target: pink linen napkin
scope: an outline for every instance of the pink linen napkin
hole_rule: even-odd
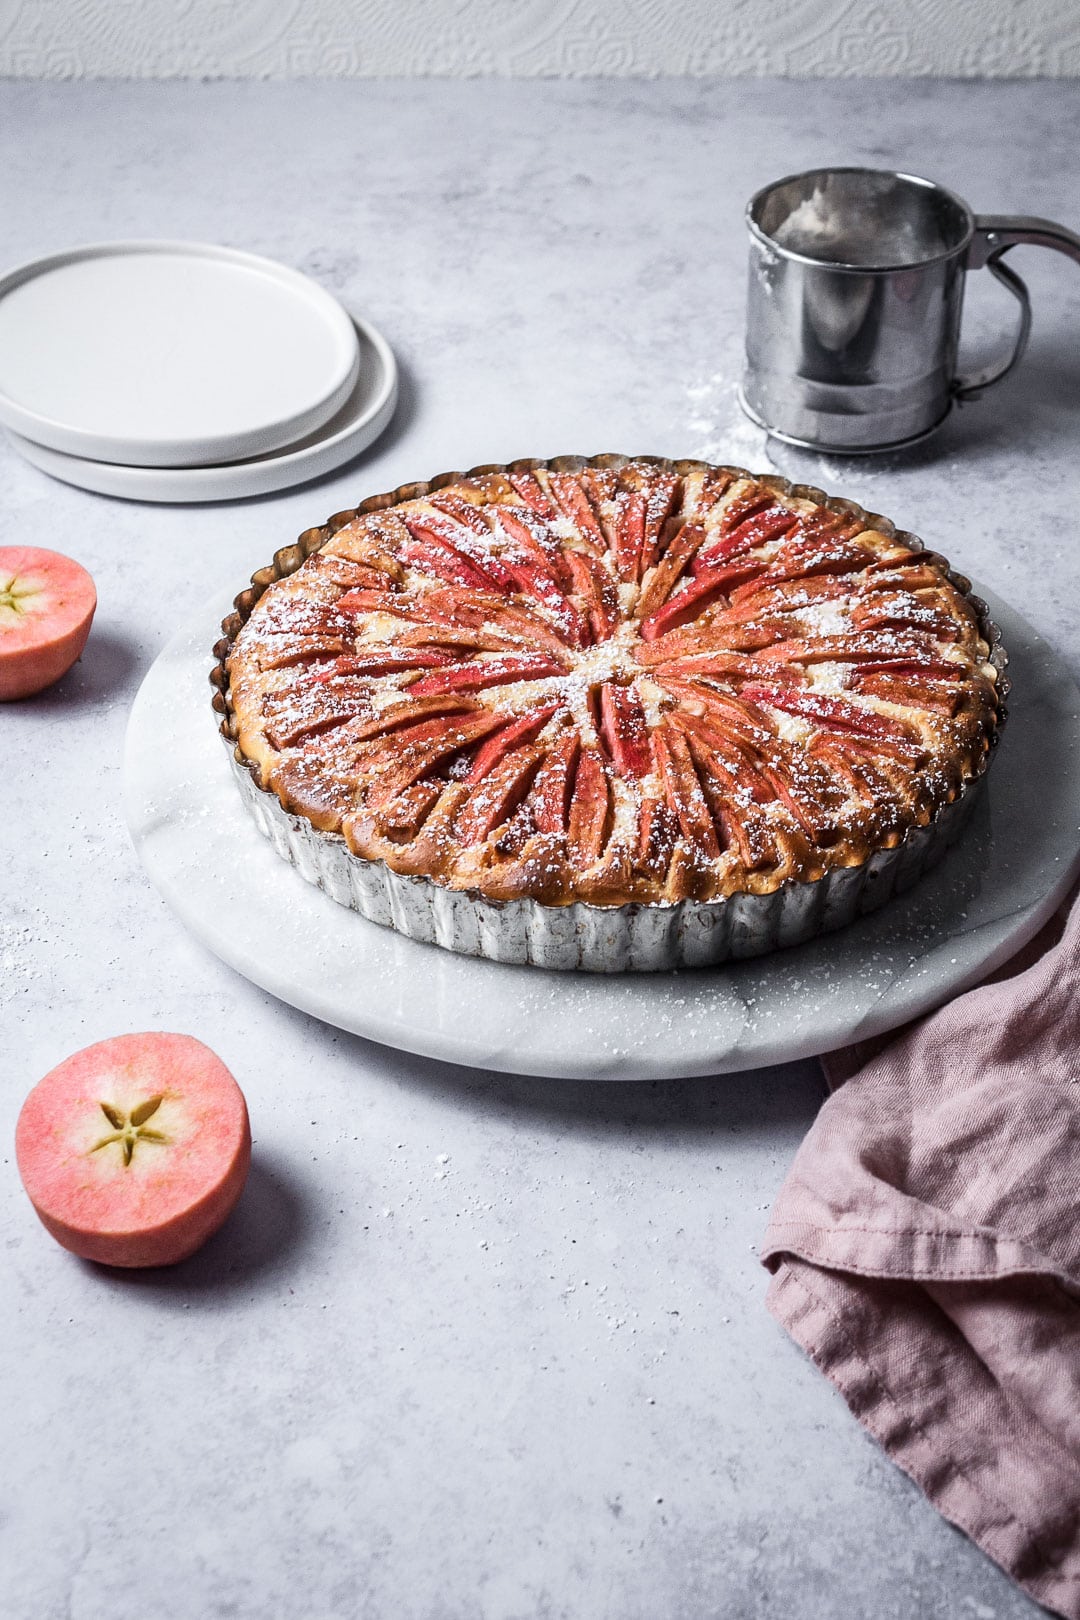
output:
[[[1026,950],[994,978],[886,1041],[824,1059],[833,1092],[801,1147],[772,1213],[761,1259],[774,1274],[767,1300],[772,1313],[842,1393],[855,1416],[941,1512],[1041,1603],[1070,1620],[1080,1620],[1080,900],[1074,899]]]

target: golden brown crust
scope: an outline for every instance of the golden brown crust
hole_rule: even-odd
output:
[[[346,521],[291,575],[269,586],[234,639],[227,661],[234,739],[263,786],[321,830],[341,833],[355,855],[495,898],[613,905],[766,892],[895,845],[911,825],[928,823],[981,770],[1001,713],[995,673],[973,609],[942,563],[841,502],[819,503],[732,469],[609,458],[616,464],[483,470]]]

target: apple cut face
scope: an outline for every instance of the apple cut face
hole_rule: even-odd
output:
[[[240,1196],[250,1165],[251,1138],[245,1099],[229,1071],[210,1049],[190,1036],[152,1033],[118,1036],[83,1049],[52,1070],[30,1093],[19,1116],[16,1134],[17,1161],[23,1183],[43,1224],[63,1246],[86,1259],[127,1267],[168,1265],[187,1257],[221,1226]]]
[[[996,674],[974,610],[943,561],[839,502],[826,504],[735,469],[635,461],[564,471],[542,463],[480,472],[354,517],[293,573],[268,587],[234,640],[227,664],[239,751],[286,809],[343,838],[354,855],[494,898],[611,905],[718,899],[736,892],[769,893],[790,878],[816,879],[833,866],[854,866],[932,819],[982,768],[1002,712]]]
[[[80,564],[60,553],[39,547],[0,547],[0,701],[18,699],[33,695],[58,681],[81,655],[88,638],[97,600],[93,578]]]

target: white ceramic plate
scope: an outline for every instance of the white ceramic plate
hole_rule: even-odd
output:
[[[232,600],[223,594],[177,635],[147,674],[130,714],[124,761],[125,809],[136,848],[155,887],[195,935],[229,965],[283,1000],[344,1029],[401,1049],[480,1068],[530,1074],[611,1080],[650,1079],[747,1069],[812,1055],[895,1028],[972,985],[1026,942],[1056,907],[1080,865],[1080,693],[1060,660],[1015,613],[992,597],[989,604],[1011,656],[1010,717],[983,796],[961,841],[936,870],[904,896],[848,928],[792,950],[722,967],[663,974],[591,975],[506,966],[412,942],[338,905],[302,879],[258,833],[235,788],[210,704],[210,649]]]
[[[130,499],[169,503],[216,501],[258,495],[292,487],[342,466],[381,435],[393,416],[398,394],[398,373],[394,356],[387,342],[371,324],[354,317],[360,362],[358,375],[349,397],[330,421],[299,443],[258,458],[221,465],[183,468],[126,466],[68,455],[10,433],[14,445],[29,461],[54,478],[98,493]]]
[[[260,455],[297,441],[334,417],[355,386],[360,359],[353,323],[336,299],[308,277],[271,260],[224,247],[186,242],[130,241],[81,247],[24,264],[0,278],[0,421],[26,438],[59,452],[101,461],[152,467],[200,466]]]

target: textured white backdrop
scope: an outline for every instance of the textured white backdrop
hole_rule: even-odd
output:
[[[1075,0],[680,0],[0,0],[0,75],[24,77],[365,77],[397,75],[524,76],[782,75],[1076,76],[1080,73],[1080,8]]]

